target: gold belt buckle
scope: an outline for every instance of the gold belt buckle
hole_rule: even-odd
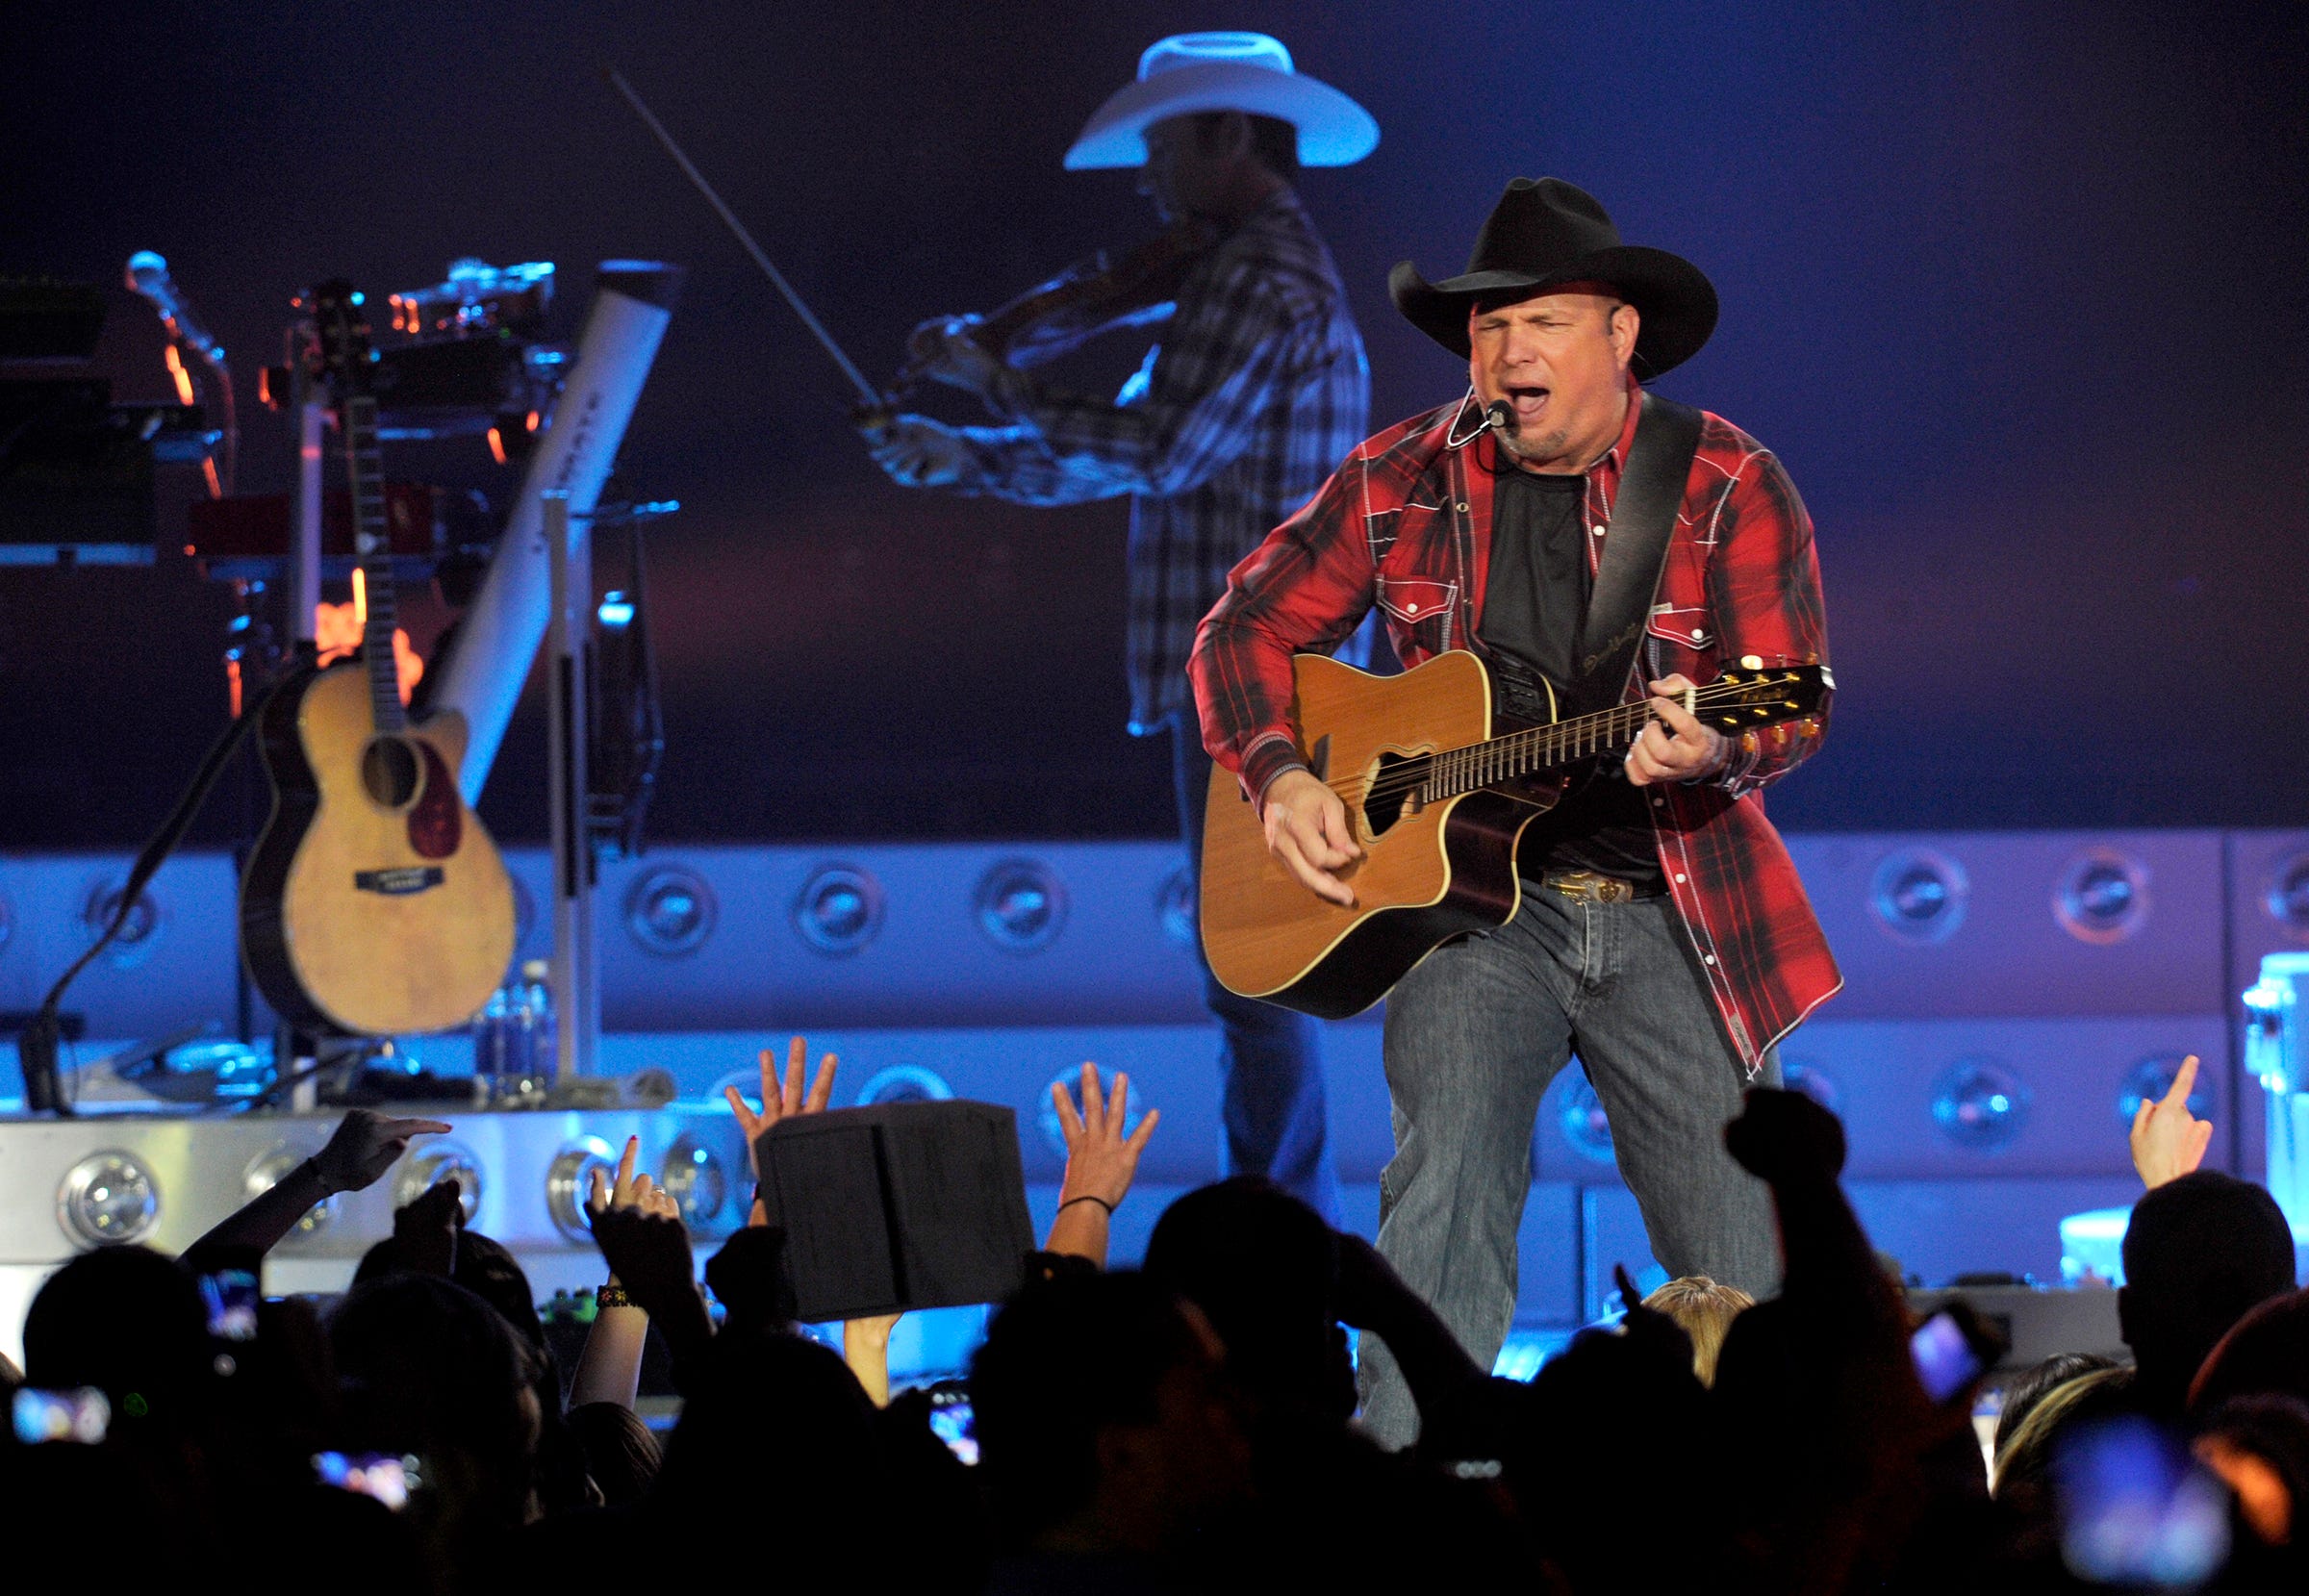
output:
[[[1634,896],[1633,886],[1626,881],[1586,871],[1578,871],[1552,874],[1547,879],[1547,884],[1565,897],[1581,900],[1610,903],[1632,900]]]

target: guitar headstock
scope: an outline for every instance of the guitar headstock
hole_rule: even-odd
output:
[[[367,296],[343,279],[332,279],[313,287],[297,299],[296,306],[313,316],[322,369],[325,378],[344,393],[366,391],[368,367],[376,358],[370,343],[370,327],[365,308]]]
[[[1730,734],[1817,715],[1835,681],[1826,665],[1769,667],[1743,663],[1724,670],[1717,680],[1696,691],[1693,712],[1701,722]]]

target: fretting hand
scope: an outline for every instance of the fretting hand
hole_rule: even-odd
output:
[[[1696,690],[1693,683],[1679,673],[1650,682],[1650,707],[1657,718],[1646,725],[1625,758],[1626,778],[1634,785],[1692,781],[1711,775],[1728,764],[1730,746],[1723,734],[1702,723],[1685,707],[1684,696]]]
[[[916,378],[933,381],[983,395],[991,392],[1004,367],[977,341],[976,333],[983,318],[974,315],[936,317],[919,324],[908,337],[908,372]]]
[[[1302,884],[1318,897],[1342,907],[1356,907],[1356,895],[1340,874],[1364,855],[1340,797],[1309,771],[1303,768],[1283,772],[1271,781],[1264,796],[1261,819],[1269,851]]]
[[[962,479],[972,467],[973,457],[968,444],[957,430],[927,417],[905,413],[878,422],[868,435],[871,458],[901,487],[932,489],[950,487]]]
[[[2146,1187],[2152,1189],[2199,1168],[2214,1131],[2213,1122],[2195,1119],[2187,1104],[2199,1069],[2199,1059],[2193,1054],[2185,1057],[2169,1091],[2161,1101],[2144,1097],[2133,1122],[2129,1138],[2133,1164]]]

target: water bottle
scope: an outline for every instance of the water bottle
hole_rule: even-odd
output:
[[[495,1102],[517,1067],[510,1053],[513,1001],[509,986],[499,986],[470,1024],[473,1048],[474,1106],[485,1108]]]
[[[558,1073],[557,1026],[549,985],[549,966],[542,959],[523,963],[521,998],[517,1009],[520,1033],[521,1087],[523,1094],[536,1102],[555,1085]]]

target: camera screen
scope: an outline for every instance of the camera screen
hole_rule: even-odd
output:
[[[1916,1330],[1911,1341],[1912,1356],[1925,1392],[1934,1403],[1947,1402],[1980,1372],[1980,1360],[1955,1319],[1946,1313],[1936,1313]]]
[[[979,1453],[974,1431],[973,1409],[966,1396],[942,1394],[940,1399],[935,1401],[930,1413],[930,1429],[965,1465],[975,1465],[978,1462]]]
[[[13,1422],[17,1440],[28,1445],[61,1441],[93,1445],[105,1440],[110,1417],[109,1402],[102,1391],[91,1387],[69,1390],[45,1390],[28,1387],[17,1390],[13,1398]]]
[[[258,1330],[258,1313],[262,1299],[259,1278],[252,1269],[226,1269],[201,1274],[199,1282],[207,1314],[208,1330],[212,1336],[232,1341],[254,1340]]]
[[[370,1497],[396,1512],[405,1505],[415,1481],[410,1459],[387,1455],[324,1452],[314,1456],[315,1474],[321,1483]]]

